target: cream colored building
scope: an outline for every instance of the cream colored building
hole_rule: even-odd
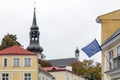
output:
[[[114,11],[110,13],[109,13],[99,16],[98,15],[97,22],[100,23],[101,23],[101,38],[102,46],[101,44],[102,48],[102,57],[101,55],[102,59],[102,80],[119,80],[120,78],[120,10],[116,10],[118,11]]]
[[[37,55],[31,52],[26,50],[19,46],[13,46],[11,47],[10,47],[0,51],[0,65],[1,63],[0,68],[0,80],[38,80],[38,60]]]
[[[61,68],[55,67],[46,67],[43,69],[47,71],[56,78],[54,79],[57,80],[87,80],[87,79],[81,76],[76,74],[71,71]]]

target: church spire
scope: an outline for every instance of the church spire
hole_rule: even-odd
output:
[[[39,27],[37,26],[36,15],[36,8],[34,7],[33,20],[32,27],[31,25],[31,30],[39,30]]]
[[[31,25],[37,25],[36,16],[36,8],[34,6],[34,10],[33,19],[33,24]]]
[[[34,7],[33,20],[32,27],[31,25],[30,31],[30,35],[29,33],[30,37],[30,43],[28,47],[27,46],[27,50],[31,51],[36,53],[42,57],[41,54],[43,55],[42,52],[43,52],[43,48],[40,46],[39,41],[39,34],[40,36],[39,27],[37,26],[36,13],[36,8]]]
[[[79,52],[80,52],[78,48],[78,46],[75,51],[75,57],[78,61],[79,59]]]

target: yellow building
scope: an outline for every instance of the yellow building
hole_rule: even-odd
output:
[[[120,78],[120,67],[119,69],[120,65],[119,67],[120,63],[120,56],[119,58],[120,54],[119,56],[120,52],[120,10],[115,11],[110,13],[108,13],[104,15],[98,16],[97,21],[99,23],[101,23],[101,35],[102,51],[102,80],[119,80]]]
[[[38,80],[38,60],[37,55],[27,50],[26,50],[19,46],[13,46],[11,47],[10,47],[0,51],[0,65],[1,63],[0,68],[0,80]]]
[[[55,80],[89,80],[86,78],[76,74],[69,70],[57,67],[44,67],[44,70],[49,72],[49,73],[55,77]]]

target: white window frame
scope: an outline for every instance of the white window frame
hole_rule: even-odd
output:
[[[24,65],[25,67],[29,67],[32,66],[32,58],[31,58],[27,57],[29,58],[24,58]],[[29,62],[28,64],[29,61],[27,60],[27,64],[26,63],[25,59],[29,59],[30,59],[30,64]]]
[[[120,56],[120,45],[118,45],[117,48],[117,57]],[[118,54],[118,50],[119,48],[119,52]]]
[[[13,67],[19,67],[20,65],[20,58],[15,57],[12,59]],[[19,59],[19,66],[17,61],[15,64],[14,66],[14,59]]]
[[[3,80],[3,76],[2,76],[3,74],[8,74],[8,80],[10,80],[10,74],[9,73],[3,73],[1,74],[1,80]],[[7,78],[6,75],[5,78]],[[6,79],[5,80],[6,80]]]
[[[109,66],[109,70],[111,68],[112,70],[113,66],[113,62],[114,54],[114,49],[113,48],[109,50],[108,52],[108,56]],[[112,56],[110,56],[110,51],[113,51]],[[110,65],[111,63],[111,67]]]
[[[25,73],[23,74],[24,78],[23,76],[24,79],[22,80],[25,80],[25,74],[30,74],[31,76],[30,75],[31,80],[32,80],[32,74],[30,73]],[[28,78],[30,77],[27,77],[27,80],[30,80]]]

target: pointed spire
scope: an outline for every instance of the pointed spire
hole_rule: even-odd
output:
[[[78,46],[75,51],[75,57],[78,61],[79,59],[79,52],[80,52],[78,48]]]
[[[34,10],[33,19],[33,25],[37,25],[36,18],[36,8],[34,6]]]
[[[75,53],[79,53],[80,52],[77,46],[75,52]]]
[[[31,28],[31,30],[39,30],[39,27],[37,25],[36,15],[36,11],[35,2],[34,4],[34,9],[33,18],[33,22]]]

